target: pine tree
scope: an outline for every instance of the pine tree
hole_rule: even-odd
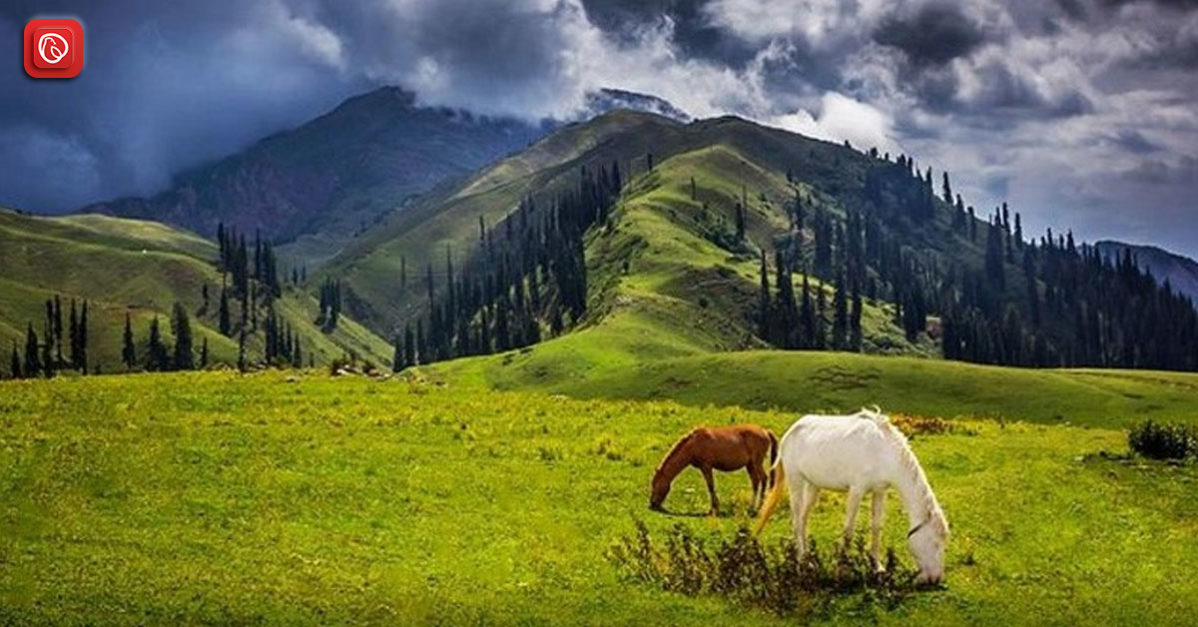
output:
[[[38,337],[34,331],[32,323],[28,323],[25,349],[23,373],[26,378],[34,378],[42,370],[41,361],[38,354],[39,348]]]
[[[62,343],[63,329],[63,320],[60,296],[54,295],[54,316],[53,327],[56,350],[56,364],[64,364]]]
[[[71,358],[71,367],[77,370],[79,369],[79,323],[78,312],[75,300],[71,299],[68,324],[69,342],[69,347]]]
[[[193,345],[189,317],[181,302],[176,301],[173,306],[171,323],[172,333],[175,339],[173,364],[174,370],[191,370],[195,368],[192,350]]]
[[[815,331],[813,344],[813,348],[817,350],[822,350],[827,348],[826,317],[826,311],[827,307],[825,290],[821,287],[817,288],[816,304]]]
[[[41,346],[41,362],[45,378],[51,378],[55,375],[56,369],[53,354],[52,322],[47,320],[44,326],[44,342]]]
[[[246,338],[246,333],[244,328],[242,328],[239,333],[238,350],[238,370],[243,373],[247,371]]]
[[[404,337],[404,346],[403,363],[407,366],[416,365],[416,349],[414,337],[410,323],[405,324]]]
[[[863,343],[862,324],[863,303],[859,287],[855,285],[852,291],[851,311],[850,316],[850,330],[849,349],[856,352],[861,352]]]
[[[221,334],[229,338],[232,331],[231,324],[228,297],[226,288],[222,286],[219,305],[218,322],[218,327]]]
[[[746,219],[744,206],[738,202],[735,208],[735,222],[736,236],[737,240],[742,242],[745,240],[746,226]]]
[[[953,205],[953,195],[948,173],[946,170],[943,174],[943,186],[942,184],[944,202],[949,205]]]
[[[148,353],[147,370],[152,371],[165,371],[169,369],[170,365],[170,360],[168,351],[162,339],[158,319],[156,315],[150,325],[147,352]]]
[[[20,358],[18,352],[16,342],[14,339],[12,342],[12,347],[10,365],[10,374],[13,379],[19,379],[23,377]]]
[[[127,371],[133,369],[136,363],[136,352],[130,314],[127,312],[125,318],[125,323],[123,335],[122,358],[123,363]]]
[[[88,370],[88,354],[89,332],[88,314],[89,304],[85,299],[82,304],[79,322],[78,335],[79,349],[77,363],[77,368],[81,373],[86,374]]]
[[[837,275],[834,298],[834,313],[832,339],[832,346],[834,350],[845,350],[848,346],[848,318],[847,295],[844,271],[842,267]]]
[[[1005,281],[1003,243],[1004,237],[998,223],[998,217],[989,226],[987,233],[987,242],[985,258],[985,272],[993,288],[1000,294],[1005,288]]]
[[[810,293],[808,273],[804,269],[802,292],[802,296],[799,313],[799,348],[810,349],[815,347],[816,322],[814,309]]]

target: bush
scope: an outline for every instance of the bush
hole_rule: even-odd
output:
[[[861,538],[848,550],[825,555],[812,543],[801,561],[794,543],[786,539],[771,547],[764,546],[743,527],[731,539],[721,540],[711,547],[680,524],[669,530],[661,546],[656,547],[645,524],[637,521],[635,534],[622,537],[609,551],[609,559],[631,579],[659,586],[665,590],[689,595],[712,594],[723,596],[743,605],[764,609],[779,615],[807,617],[827,614],[835,600],[855,595],[862,605],[878,605],[891,610],[916,589],[915,571],[902,567],[891,550],[887,551],[884,571],[876,571]]]
[[[1159,423],[1149,420],[1131,427],[1128,436],[1129,447],[1135,452],[1152,459],[1173,460],[1180,460],[1193,456],[1198,456],[1198,435],[1192,427],[1174,423]]]

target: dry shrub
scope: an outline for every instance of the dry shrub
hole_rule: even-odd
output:
[[[879,606],[888,610],[893,609],[916,590],[915,571],[900,565],[892,549],[887,551],[884,571],[876,570],[861,538],[850,549],[831,552],[821,551],[814,541],[801,561],[793,542],[785,539],[774,545],[763,545],[743,527],[731,538],[709,543],[697,537],[681,523],[666,533],[664,541],[655,543],[644,523],[637,520],[635,533],[621,538],[609,552],[609,558],[629,579],[658,586],[665,590],[692,596],[714,593],[746,606],[760,608],[779,615],[809,617],[827,614],[838,600],[854,599],[864,607]]]

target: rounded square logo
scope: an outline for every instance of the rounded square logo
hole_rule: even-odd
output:
[[[72,78],[78,75],[82,69],[83,61],[83,27],[77,20],[66,18],[44,18],[32,20],[25,26],[23,44],[23,59],[26,73],[33,78]]]

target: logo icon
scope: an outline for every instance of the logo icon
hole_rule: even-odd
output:
[[[82,69],[83,28],[79,22],[72,18],[33,19],[25,26],[23,45],[24,68],[27,74],[34,78],[72,78],[78,75]]]

